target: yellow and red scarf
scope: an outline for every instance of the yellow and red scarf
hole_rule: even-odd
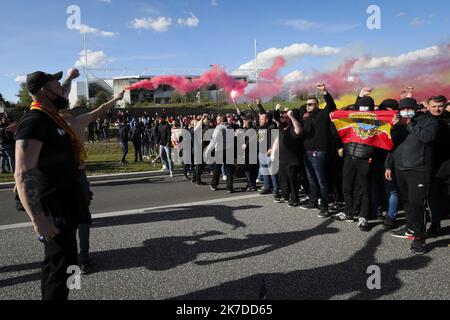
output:
[[[62,117],[59,113],[50,110],[38,102],[33,102],[31,106],[31,110],[37,110],[44,113],[50,117],[57,125],[64,129],[64,131],[68,134],[72,144],[75,154],[76,160],[78,164],[84,164],[85,160],[87,159],[87,155],[84,146],[78,138],[74,131]]]

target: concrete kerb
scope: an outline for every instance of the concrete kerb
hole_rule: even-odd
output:
[[[90,183],[107,182],[129,180],[149,178],[160,176],[169,176],[168,171],[151,171],[147,172],[143,172],[129,173],[117,174],[103,175],[89,176],[88,179]],[[14,188],[15,182],[9,182],[7,183],[0,183],[0,190],[8,190]],[[174,174],[181,174],[184,172],[181,170],[174,170]]]

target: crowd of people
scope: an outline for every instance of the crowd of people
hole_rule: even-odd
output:
[[[258,150],[257,161],[250,161],[250,151],[246,150],[245,163],[237,165],[236,157],[229,161],[224,153],[223,162],[210,165],[209,171],[212,175],[209,185],[212,191],[217,191],[221,174],[226,182],[228,193],[235,193],[234,180],[237,175],[246,178],[245,192],[259,192],[264,195],[273,194],[275,203],[287,203],[289,207],[299,207],[305,210],[318,210],[319,218],[331,218],[338,221],[357,222],[359,230],[366,232],[371,230],[370,220],[382,220],[385,227],[393,230],[398,227],[398,212],[403,209],[406,213],[406,227],[392,232],[392,236],[414,240],[410,250],[417,254],[425,253],[425,236],[435,236],[441,233],[441,220],[449,213],[448,178],[448,162],[450,158],[450,107],[446,96],[436,96],[419,103],[413,97],[413,89],[408,87],[400,100],[388,99],[377,105],[371,95],[371,88],[362,89],[353,106],[340,106],[340,109],[364,112],[394,110],[399,113],[393,120],[391,134],[394,150],[387,150],[360,143],[343,143],[329,115],[338,109],[325,84],[316,84],[325,102],[325,108],[321,109],[318,97],[309,98],[305,105],[293,110],[283,109],[279,104],[274,111],[267,111],[258,100],[254,109],[250,104],[248,111],[237,109],[235,114],[220,114],[216,116],[209,114],[170,118],[164,115],[153,118],[146,114],[130,129],[127,123],[122,123],[119,136],[124,150],[128,145],[129,136],[135,148],[135,161],[142,161],[143,156],[161,158],[164,170],[168,170],[173,178],[173,155],[178,155],[179,129],[190,130],[192,138],[196,130],[215,130],[211,141],[202,141],[202,155],[217,149],[217,138],[227,130],[243,131],[256,130],[259,145],[266,144],[268,149]],[[208,166],[204,157],[200,163],[193,161],[194,147],[191,148],[192,161],[183,166],[185,177],[198,185],[205,185],[203,174]],[[227,145],[222,150],[232,148],[236,149],[249,147],[249,140],[238,145],[236,139],[233,146]],[[279,170],[273,169],[275,152],[279,161]],[[275,129],[279,131],[279,137],[273,140],[271,136]],[[432,222],[426,230],[426,221]]]
[[[173,155],[191,158],[183,165],[185,177],[198,186],[206,185],[205,174],[208,168],[211,175],[209,184],[211,191],[218,191],[221,174],[229,193],[235,192],[235,177],[242,173],[246,180],[245,192],[258,192],[263,195],[272,194],[275,203],[306,210],[318,210],[318,217],[337,221],[356,222],[359,230],[366,232],[371,230],[370,219],[383,220],[386,228],[396,230],[399,211],[405,210],[406,227],[392,232],[392,236],[412,240],[410,250],[417,255],[426,253],[425,238],[441,235],[441,222],[449,212],[450,178],[450,107],[446,96],[435,96],[419,104],[415,99],[411,88],[400,100],[388,99],[376,105],[369,88],[362,89],[353,105],[339,107],[356,112],[373,112],[377,110],[394,110],[396,114],[391,123],[390,138],[394,144],[392,150],[381,149],[362,142],[343,142],[329,116],[338,109],[325,84],[319,82],[316,86],[318,95],[307,100],[306,104],[293,110],[283,109],[280,104],[272,111],[266,111],[260,101],[256,101],[257,109],[249,105],[248,110],[241,110],[236,106],[236,114],[210,114],[170,117],[165,114],[153,117],[146,114],[136,119],[125,113],[118,113],[116,122],[123,154],[122,163],[126,163],[129,140],[133,142],[136,162],[153,156],[155,161],[159,158],[170,175],[174,176]],[[27,88],[33,100],[31,111],[24,116],[16,127],[4,117],[1,122],[1,141],[2,159],[7,159],[11,171],[15,171],[16,189],[20,201],[45,247],[42,281],[42,295],[44,299],[66,299],[68,295],[66,267],[78,263],[76,234],[79,230],[81,260],[89,260],[90,191],[85,172],[85,132],[92,123],[103,129],[101,118],[123,98],[123,92],[95,110],[83,115],[75,116],[69,112],[68,96],[71,81],[80,75],[77,69],[72,69],[67,81],[61,85],[62,73],[52,75],[37,71],[27,76]],[[190,133],[191,143],[187,149],[180,132],[182,128]],[[244,133],[244,140],[225,138],[231,130],[235,136]],[[16,169],[12,163],[11,147],[15,144]],[[208,130],[212,131],[210,139],[196,140],[198,136],[204,137]],[[244,152],[240,163],[236,157],[238,149]],[[324,98],[325,108],[320,108],[320,96]],[[11,142],[11,132],[15,132],[15,141]],[[210,162],[209,155],[214,155],[215,162]],[[252,131],[257,132],[254,136],[245,134]],[[108,116],[108,124],[114,121]]]
[[[0,174],[7,173],[14,173],[15,167],[15,133],[15,125],[12,119],[6,115],[0,116]]]

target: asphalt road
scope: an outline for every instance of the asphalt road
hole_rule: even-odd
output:
[[[96,264],[96,272],[81,279],[82,289],[71,292],[71,299],[258,299],[262,286],[267,290],[267,299],[449,299],[450,291],[449,253],[450,221],[444,223],[444,236],[428,240],[429,253],[419,257],[409,253],[409,242],[391,237],[382,226],[373,223],[373,230],[368,233],[358,232],[356,224],[334,222],[317,218],[317,212],[288,208],[286,204],[274,204],[271,197],[241,193],[229,195],[223,191],[211,192],[208,187],[197,187],[180,179],[154,178],[130,184],[109,184],[94,187],[95,200],[92,208],[95,216],[91,242],[92,258]],[[24,215],[16,212],[9,192],[0,192],[0,299],[39,299],[39,265],[42,258],[42,245],[37,241],[32,228],[15,228],[2,231],[1,226],[28,221]],[[380,290],[368,290],[367,281],[370,276],[367,271],[370,266],[378,266],[380,271]],[[98,216],[98,213],[115,213]]]

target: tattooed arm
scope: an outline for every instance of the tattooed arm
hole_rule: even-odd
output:
[[[59,233],[59,231],[50,219],[43,211],[38,192],[39,186],[37,179],[37,164],[42,146],[42,142],[35,140],[19,140],[16,144],[16,165],[15,178],[18,195],[22,203],[34,226],[35,232],[40,236],[44,236],[47,241],[51,240],[55,236]]]
[[[80,76],[79,70],[77,69],[70,69],[68,72],[68,78],[64,81],[62,85],[65,95],[66,98],[68,98],[70,94],[71,89],[72,81]]]

